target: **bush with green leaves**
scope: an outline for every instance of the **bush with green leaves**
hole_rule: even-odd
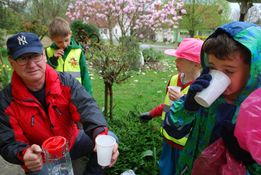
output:
[[[84,30],[88,35],[89,36],[91,36],[91,34],[95,34],[100,38],[99,28],[98,30],[97,26],[90,24],[83,23],[81,20],[76,20],[72,22],[70,27],[71,27],[73,37],[78,41],[80,41],[79,32],[80,30]]]
[[[5,42],[6,30],[1,28],[0,29],[0,47],[1,47],[5,46]]]
[[[166,57],[162,51],[157,51],[152,48],[148,48],[150,49],[145,49],[142,51],[145,63],[146,62],[156,62],[161,60]]]
[[[48,27],[46,25],[42,24],[43,23],[39,20],[34,20],[32,21],[27,21],[23,23],[23,25],[24,31],[36,33],[40,38],[41,39],[43,39],[45,35],[46,36],[48,33]]]
[[[11,77],[11,73],[12,71],[10,66],[7,60],[7,50],[3,48],[0,47],[0,90],[4,88],[10,81]]]
[[[159,127],[160,125],[161,119],[156,119],[147,123],[140,123],[138,117],[141,111],[137,105],[134,110],[131,111],[127,114],[120,117],[116,117],[112,120],[108,120],[109,125],[113,132],[115,132],[119,138],[119,149],[120,155],[115,166],[111,169],[107,169],[108,174],[113,175],[119,175],[124,171],[130,169],[134,170],[137,175],[157,175],[159,171],[158,162],[161,150],[162,138],[160,135]]]
[[[135,37],[131,36],[128,36],[120,38],[120,43],[122,46],[126,55],[127,59],[131,69],[134,70],[139,70],[140,66],[140,62],[141,56],[140,49],[138,41]]]
[[[21,31],[22,25],[22,19],[23,15],[22,15],[18,12],[8,7],[0,5],[0,25],[2,29],[6,29],[8,32],[9,33],[17,33],[15,32]],[[1,1],[0,3],[1,5]]]

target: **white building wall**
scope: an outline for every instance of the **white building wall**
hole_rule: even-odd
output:
[[[118,24],[112,29],[113,41],[118,41],[118,40],[122,35],[122,33],[119,25]],[[101,38],[105,40],[109,40],[109,29],[107,28],[100,28],[100,32]],[[130,30],[128,30],[127,35],[128,36],[130,36]]]
[[[173,42],[174,40],[173,31],[172,31],[168,29],[164,29],[156,32],[156,38],[155,36],[156,41],[161,42],[163,42],[165,40],[167,42]]]

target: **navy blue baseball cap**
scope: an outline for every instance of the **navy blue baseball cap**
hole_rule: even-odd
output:
[[[39,38],[36,34],[28,32],[20,32],[8,38],[7,43],[8,54],[14,59],[16,59],[20,57],[22,55],[28,53],[39,53],[39,54],[43,52],[43,46]]]

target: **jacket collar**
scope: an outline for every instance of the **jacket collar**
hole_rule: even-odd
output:
[[[50,95],[48,94],[55,95],[59,95],[61,92],[61,87],[59,79],[58,74],[55,70],[48,65],[46,65],[46,76],[45,81],[46,85],[45,90],[46,95]],[[11,83],[12,89],[12,96],[19,99],[23,100],[34,99],[34,97],[33,96],[25,85],[21,78],[20,78],[16,72],[13,72]]]

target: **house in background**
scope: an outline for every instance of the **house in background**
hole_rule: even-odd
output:
[[[110,36],[109,35],[109,27],[108,23],[105,19],[97,18],[90,18],[89,21],[89,23],[95,25],[99,28],[100,32],[101,39],[108,40],[109,40]],[[118,42],[119,39],[122,35],[122,33],[119,25],[116,21],[116,20],[112,21],[111,22],[113,27],[112,28],[112,39],[114,42]],[[128,31],[127,34],[128,37],[130,35],[130,31]]]
[[[184,38],[190,37],[189,31],[185,29],[173,29],[173,31],[171,31],[168,29],[164,29],[163,31],[159,31],[155,33],[155,41],[158,42],[162,42],[175,43],[179,44]],[[196,31],[195,34],[194,38],[198,38],[199,39],[204,40],[211,34],[212,30],[207,30],[205,31]]]

